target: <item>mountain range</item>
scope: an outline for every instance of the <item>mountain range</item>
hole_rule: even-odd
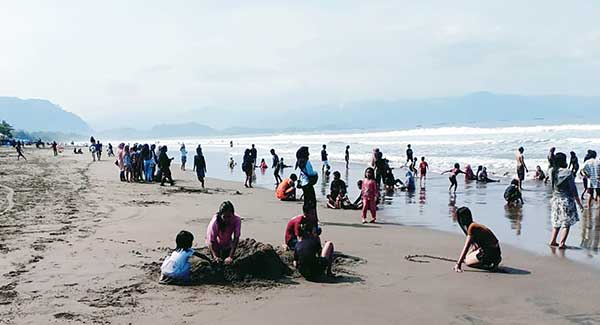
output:
[[[0,97],[0,119],[5,119],[17,129],[32,131],[68,132],[80,134],[82,140],[92,134],[105,138],[157,138],[207,136],[285,132],[318,131],[322,132],[353,129],[402,129],[420,127],[461,126],[490,127],[503,126],[575,123],[585,124],[600,123],[600,114],[596,114],[600,109],[600,97],[570,96],[531,96],[498,94],[487,92],[479,92],[457,97],[363,101],[351,103],[322,105],[313,108],[265,110],[251,110],[219,108],[205,108],[185,110],[170,115],[172,119],[145,129],[121,128],[109,128],[101,131],[93,129],[81,118],[46,100],[34,99],[24,100],[12,97]],[[161,118],[149,112],[143,116],[149,121],[136,119],[136,125],[150,125]],[[120,112],[121,120],[127,120],[125,112]],[[223,126],[218,129],[211,127],[215,125]]]

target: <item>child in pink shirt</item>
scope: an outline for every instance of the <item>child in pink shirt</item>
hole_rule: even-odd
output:
[[[374,169],[370,167],[365,170],[365,178],[363,181],[361,190],[363,203],[362,216],[362,220],[363,224],[368,222],[366,220],[367,211],[370,211],[372,218],[371,223],[376,223],[376,204],[378,195],[377,184],[374,177]]]
[[[224,262],[226,264],[231,264],[238,244],[241,232],[241,218],[235,214],[233,204],[228,201],[224,201],[221,205],[219,210],[209,223],[206,234],[206,243],[214,260],[218,263]]]

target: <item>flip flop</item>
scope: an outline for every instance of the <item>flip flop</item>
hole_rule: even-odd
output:
[[[364,220],[363,219],[362,224],[366,224],[367,222],[368,221]]]
[[[370,223],[376,223],[376,219],[373,219],[368,222]]]

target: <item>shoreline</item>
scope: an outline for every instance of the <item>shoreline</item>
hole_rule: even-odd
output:
[[[8,251],[3,251],[0,265],[11,271],[2,275],[0,298],[8,300],[0,308],[0,316],[13,323],[79,322],[106,323],[156,323],[160,324],[209,322],[223,324],[263,324],[285,319],[287,323],[325,322],[333,324],[395,324],[399,322],[458,323],[555,323],[600,321],[600,309],[596,302],[600,295],[600,275],[593,268],[564,259],[536,255],[502,243],[505,273],[491,273],[468,269],[460,275],[452,271],[452,263],[434,259],[420,258],[424,263],[405,260],[406,255],[429,255],[455,259],[465,238],[451,233],[387,223],[384,216],[381,224],[362,226],[354,211],[318,209],[323,223],[323,240],[333,240],[336,251],[365,260],[349,268],[355,276],[343,283],[311,283],[295,277],[270,288],[203,285],[187,287],[157,285],[156,276],[147,274],[148,266],[159,262],[174,244],[174,235],[183,228],[195,234],[194,246],[202,245],[206,225],[221,201],[232,200],[239,215],[243,217],[242,236],[277,245],[281,244],[286,221],[301,211],[300,202],[280,202],[266,189],[244,189],[241,183],[209,179],[207,193],[184,190],[200,188],[193,174],[173,169],[176,187],[119,182],[117,170],[111,160],[94,163],[87,160],[88,156],[65,155],[53,158],[50,151],[32,153],[31,162],[18,164],[1,156],[0,165],[11,170],[21,170],[32,177],[9,173],[0,176],[0,184],[20,182],[21,187],[15,190],[16,203],[10,217],[25,223],[17,228],[6,228],[0,242]],[[43,175],[45,184],[53,191],[48,191],[32,182]],[[297,310],[319,310],[297,317],[291,315]],[[38,173],[37,166],[44,166],[45,173]],[[423,309],[423,304],[427,305],[427,313],[415,312]],[[467,288],[474,288],[478,294],[473,295]],[[72,196],[72,200],[66,203],[63,198]]]

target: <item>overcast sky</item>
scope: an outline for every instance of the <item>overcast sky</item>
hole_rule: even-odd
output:
[[[0,95],[48,99],[94,123],[124,112],[145,112],[160,110],[181,111],[205,107],[247,109],[274,109],[366,100],[459,95],[480,90],[520,94],[552,94],[599,95],[600,75],[600,1],[388,1],[156,1],[81,1],[77,0],[37,1],[2,1],[0,11]]]

